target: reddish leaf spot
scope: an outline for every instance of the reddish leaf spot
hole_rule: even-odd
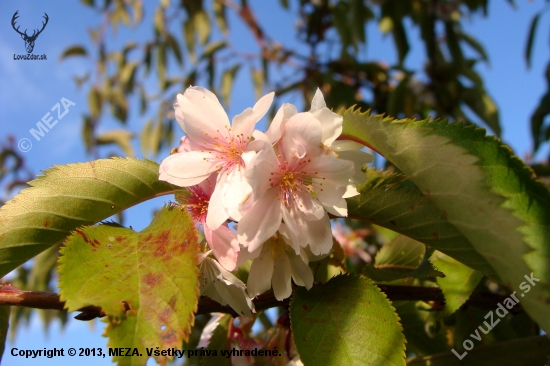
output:
[[[182,345],[178,344],[178,340],[174,330],[167,330],[162,332],[161,331],[160,337],[163,341],[163,345],[167,346],[168,347],[172,346],[172,345],[177,343],[178,347]]]
[[[97,239],[93,239],[92,243],[91,244],[94,248],[101,245],[99,241]]]
[[[432,236],[434,239],[438,239],[439,237],[438,233],[434,232],[433,234],[432,232]]]
[[[152,234],[149,234],[145,239],[144,237],[144,241],[150,241],[152,238]]]
[[[152,274],[149,273],[144,276],[143,280],[147,285],[152,286],[156,285],[157,281],[157,277],[156,277]]]
[[[429,197],[431,194],[430,190],[428,189],[427,188],[425,195]]]
[[[164,245],[167,244],[169,236],[169,230],[165,230],[161,234],[160,233],[156,239],[156,243],[160,245]]]
[[[413,206],[412,205],[409,209],[411,212],[415,210],[415,207]]]
[[[302,306],[304,310],[309,311],[310,311],[309,307],[305,304],[302,305]]]
[[[173,309],[175,309],[175,307],[177,300],[176,296],[174,296],[176,295],[172,296],[169,302],[169,306]]]
[[[88,244],[92,245],[92,244],[89,238],[85,235],[83,231],[79,229],[76,229],[75,233],[81,236],[82,236],[83,240]]]
[[[48,219],[46,219],[44,223],[44,227],[47,228],[49,227],[50,223]]]
[[[120,236],[119,236],[114,239],[118,242],[121,242],[124,238]]]
[[[396,226],[396,222],[393,220],[391,220],[390,223],[394,225],[395,226]]]
[[[443,215],[446,217],[448,217],[448,214],[446,210],[442,210]]]

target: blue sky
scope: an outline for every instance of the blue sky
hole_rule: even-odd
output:
[[[94,27],[101,22],[101,16],[78,2],[56,1],[41,2],[4,0],[0,5],[0,138],[10,134],[18,141],[23,138],[31,139],[33,146],[25,155],[29,167],[36,173],[55,164],[65,164],[89,160],[80,137],[81,117],[88,105],[83,90],[78,90],[72,78],[76,75],[83,75],[91,66],[85,58],[59,62],[59,56],[68,45],[89,42],[87,27]],[[503,1],[491,1],[488,20],[476,15],[465,23],[465,31],[476,36],[486,48],[491,61],[490,66],[482,64],[478,66],[489,92],[499,107],[504,141],[510,145],[518,156],[523,157],[532,149],[528,121],[547,85],[542,76],[550,57],[548,38],[550,14],[545,14],[541,20],[533,52],[532,68],[527,71],[523,55],[528,27],[533,15],[545,6],[545,0],[526,1],[519,0],[516,10]],[[91,331],[88,323],[71,320],[64,330],[55,322],[47,335],[38,320],[34,318],[29,327],[20,329],[15,340],[8,342],[3,360],[4,365],[36,365],[38,361],[12,357],[9,352],[14,346],[21,349],[101,347],[106,351],[107,338],[101,338],[103,323],[93,322],[95,329]],[[263,0],[249,0],[261,23],[273,38],[286,42],[292,34],[295,18],[277,7],[262,8]],[[47,61],[15,61],[13,54],[25,54],[24,43],[11,27],[11,17],[19,9],[21,29],[37,27],[43,20],[42,16],[45,11],[49,17],[49,23],[36,42],[34,54],[47,54]],[[63,97],[74,102],[66,114],[39,142],[28,133],[43,116],[53,108]],[[396,57],[391,38],[380,36],[375,24],[371,24],[367,32],[369,41],[366,53],[370,59],[385,60],[392,64]],[[231,107],[228,112],[230,118],[255,103],[255,96],[247,72],[242,72],[236,80]],[[170,197],[164,197],[133,208],[126,214],[126,223],[139,231],[148,224],[149,213]],[[252,37],[229,11],[233,42],[243,47],[249,44],[252,51],[256,47]],[[418,68],[424,60],[423,45],[414,41],[419,37],[417,29],[411,32],[411,51],[405,64],[410,68]],[[148,28],[138,31],[121,29],[114,41],[118,44],[140,37],[149,37]],[[75,361],[67,357],[54,359],[40,359],[40,365],[73,365]],[[109,358],[101,359],[87,357],[77,359],[80,365],[93,365],[110,364]],[[301,100],[292,100],[289,95],[280,101],[295,103],[300,108]],[[548,146],[544,146],[538,157],[548,157]],[[104,130],[116,127],[115,122],[107,121]],[[160,161],[169,151],[163,151],[156,160]],[[131,123],[140,127],[144,118]],[[147,12],[146,20],[152,16]]]

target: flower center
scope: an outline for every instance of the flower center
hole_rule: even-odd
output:
[[[242,134],[235,136],[231,134],[231,129],[228,128],[229,137],[223,135],[217,131],[219,135],[211,137],[214,141],[211,146],[212,150],[208,152],[213,155],[214,159],[218,160],[219,164],[215,166],[218,169],[230,170],[237,166],[237,169],[245,165],[242,159],[242,155],[248,144],[251,137],[246,137]]]
[[[181,197],[180,199],[183,204],[187,209],[191,216],[195,224],[204,224],[208,210],[209,198],[206,194],[202,188],[196,186],[192,186],[187,188],[190,191],[191,195],[186,197]]]
[[[266,245],[266,250],[268,250],[272,258],[276,259],[277,258],[281,256],[284,252],[287,245],[284,241],[283,239],[278,232],[274,235],[274,236],[267,241],[264,245]]]

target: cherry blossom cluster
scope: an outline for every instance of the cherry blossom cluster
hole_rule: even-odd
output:
[[[347,216],[346,198],[357,195],[356,184],[364,181],[363,166],[372,160],[372,156],[362,151],[363,146],[355,142],[337,140],[342,131],[342,118],[328,109],[319,90],[315,94],[310,111],[299,113],[293,104],[284,104],[278,111],[266,132],[255,130],[256,123],[264,117],[273,102],[274,93],[266,94],[251,108],[234,117],[231,124],[226,113],[215,95],[203,87],[191,87],[177,97],[175,115],[178,123],[185,133],[178,150],[163,161],[160,167],[160,179],[188,189],[189,194],[180,200],[188,209],[195,223],[202,225],[206,241],[217,261],[209,256],[210,251],[201,255],[201,293],[211,297],[223,304],[228,304],[241,314],[249,314],[254,307],[250,299],[272,288],[277,299],[281,300],[291,295],[293,282],[308,289],[313,285],[313,273],[309,266],[310,261],[317,260],[331,253],[333,241],[328,213],[342,217]],[[246,288],[231,272],[248,260],[252,260]],[[232,222],[237,223],[232,229],[228,225]]]

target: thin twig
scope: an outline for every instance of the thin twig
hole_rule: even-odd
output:
[[[64,310],[65,303],[61,301],[59,294],[39,291],[22,291],[10,285],[0,286],[0,305],[20,306],[41,309]],[[430,302],[444,306],[444,296],[439,288],[410,286],[377,285],[391,301],[419,301]],[[486,309],[493,309],[507,297],[490,293],[473,293],[464,305]],[[215,312],[226,313],[235,316],[239,315],[231,307],[222,305],[206,297],[200,297],[197,314],[205,314]],[[257,297],[254,301],[256,311],[266,310],[270,308],[289,305],[290,298],[279,302],[271,291]],[[81,313],[74,318],[81,320],[89,320],[106,315],[101,308],[94,306],[88,306],[77,310]],[[523,311],[520,306],[515,306],[512,313],[518,313]]]

